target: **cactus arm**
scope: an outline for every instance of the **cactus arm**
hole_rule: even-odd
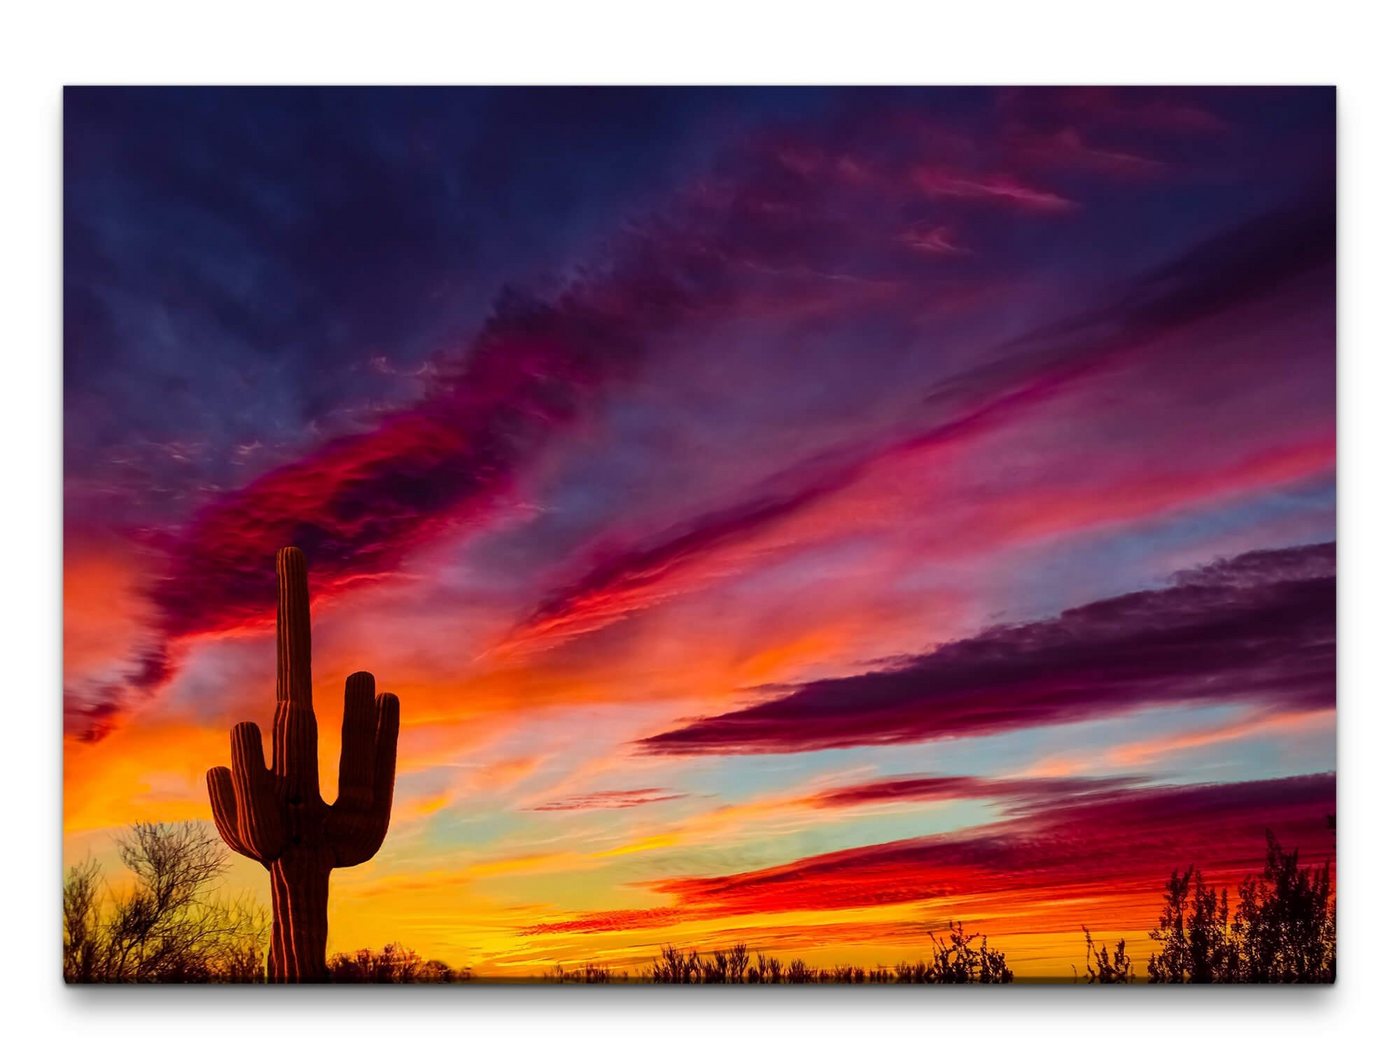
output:
[[[372,802],[375,769],[377,718],[374,676],[367,672],[357,672],[346,679],[337,805],[364,807]]]
[[[237,812],[238,835],[244,847],[252,852],[255,858],[265,863],[276,858],[283,849],[285,841],[284,821],[278,799],[274,780],[266,767],[260,730],[255,723],[244,722],[235,726],[231,734],[232,782]]]
[[[238,830],[237,807],[232,777],[229,767],[213,767],[207,772],[206,779],[215,824],[219,834],[232,850],[251,859],[258,859],[255,853],[243,843]]]
[[[370,815],[374,802],[374,784],[378,719],[374,679],[369,672],[357,672],[346,679],[338,796],[326,820],[327,833],[332,845],[336,866],[351,866],[369,857],[354,859],[365,847],[365,838],[370,829]]]
[[[379,696],[376,703],[378,723],[376,739],[375,787],[374,798],[375,808],[384,819],[386,826],[391,809],[396,772],[397,744],[400,721],[400,705],[397,695],[385,692]]]
[[[371,806],[373,830],[366,838],[367,843],[372,843],[372,848],[365,860],[377,852],[387,832],[391,814],[396,772],[397,747],[400,713],[399,700],[395,694],[383,693],[377,700],[378,727],[376,737],[376,754],[373,801]]]
[[[395,694],[383,693],[375,701],[376,724],[372,752],[372,784],[369,788],[358,787],[339,796],[328,817],[328,831],[332,840],[337,867],[355,866],[372,858],[379,849],[387,832],[391,812],[396,769],[396,757],[399,722],[399,703]]]

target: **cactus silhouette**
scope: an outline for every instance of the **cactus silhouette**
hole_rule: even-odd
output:
[[[266,765],[261,733],[256,723],[241,722],[231,730],[231,767],[210,768],[207,781],[214,821],[221,836],[232,850],[261,863],[270,871],[273,914],[267,973],[271,982],[324,982],[329,875],[332,869],[365,863],[378,851],[389,825],[395,775],[400,704],[393,693],[375,694],[374,676],[359,671],[346,679],[338,796],[330,806],[321,797],[318,778],[317,727],[311,699],[310,615],[305,558],[299,549],[287,546],[277,553],[277,702],[274,720],[271,770]]]

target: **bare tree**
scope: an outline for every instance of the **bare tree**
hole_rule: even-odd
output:
[[[63,886],[63,968],[65,980],[69,982],[93,982],[102,952],[101,927],[99,919],[101,875],[100,865],[94,860],[90,859],[69,868],[65,876]]]
[[[136,880],[128,890],[119,893],[109,889],[106,901],[100,895],[104,884],[99,865],[91,860],[69,869],[64,882],[64,971],[66,980],[77,982],[166,982],[261,981],[264,976],[264,944],[268,922],[265,910],[245,897],[226,897],[217,888],[228,863],[222,845],[202,822],[156,823],[138,822],[117,842],[120,859]]]

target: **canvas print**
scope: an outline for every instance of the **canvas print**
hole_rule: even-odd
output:
[[[1331,983],[1336,963],[1335,95],[1330,87],[69,88],[64,101],[64,432],[63,971],[71,983],[192,982],[744,984]]]

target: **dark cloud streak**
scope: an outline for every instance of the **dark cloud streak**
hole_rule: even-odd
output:
[[[566,797],[543,803],[530,810],[539,812],[559,812],[601,810],[618,810],[680,799],[686,795],[658,788],[641,788],[637,789],[599,791]]]
[[[990,800],[1014,809],[1024,809],[1077,796],[1138,785],[1147,781],[1145,777],[1131,776],[996,779],[972,776],[897,776],[880,778],[821,791],[806,798],[803,803],[820,808],[841,808],[875,804],[967,800]]]
[[[1253,552],[1180,574],[1172,586],[1096,601],[1043,621],[989,629],[883,671],[818,681],[745,709],[697,721],[640,742],[652,754],[778,753],[967,737],[1117,714],[1147,705],[1243,701],[1291,709],[1321,709],[1335,703],[1335,543]]]

